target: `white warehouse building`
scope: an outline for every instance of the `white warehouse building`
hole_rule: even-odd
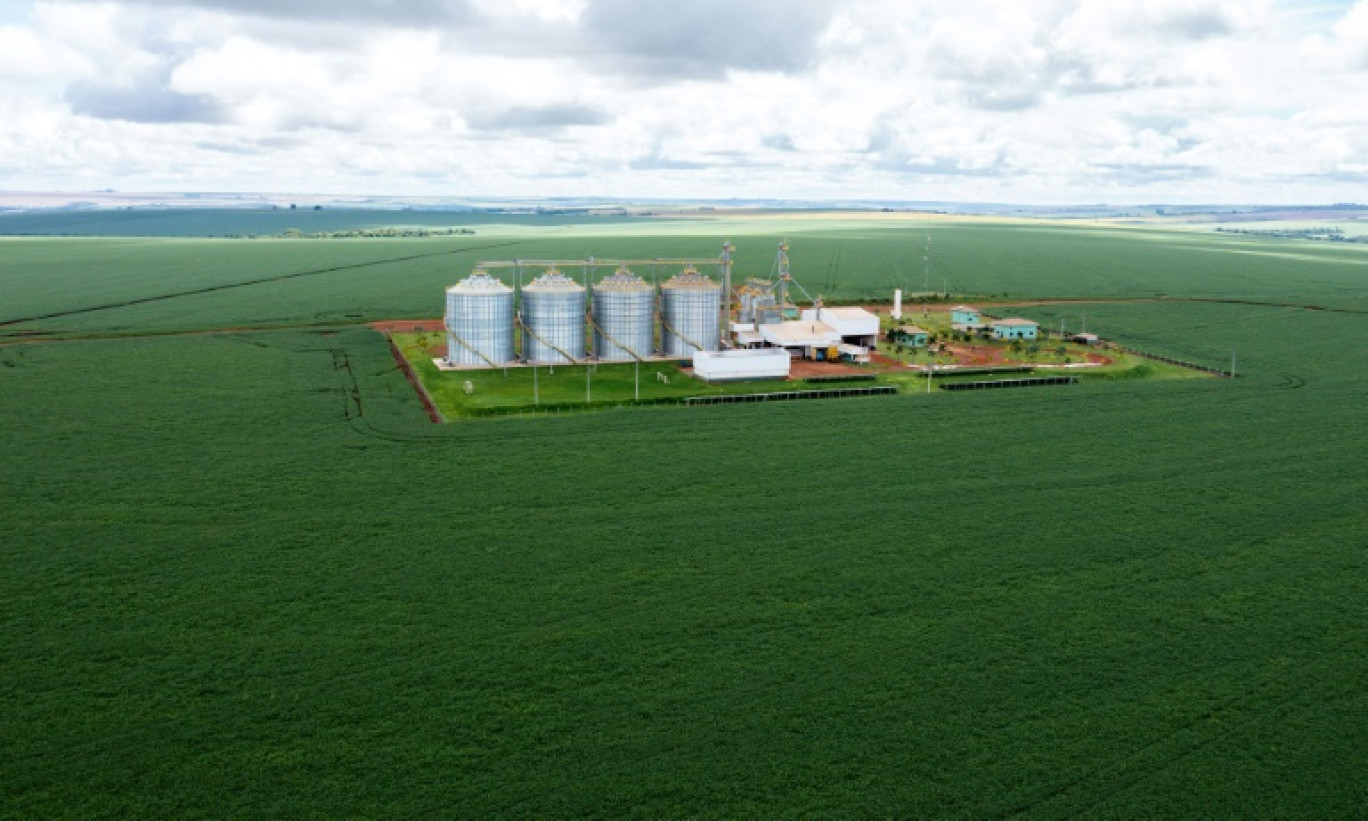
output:
[[[756,348],[719,351],[696,351],[692,357],[695,376],[709,382],[732,380],[775,379],[788,378],[792,359],[786,350],[775,348]]]
[[[875,348],[881,324],[877,315],[859,307],[823,307],[802,310],[802,320],[820,322],[830,327],[840,338],[840,342],[867,348]]]

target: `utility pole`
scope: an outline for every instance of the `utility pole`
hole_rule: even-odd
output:
[[[539,396],[538,373],[537,365],[533,364],[534,382],[534,405],[539,405]]]
[[[1236,372],[1236,351],[1232,349],[1232,354],[1230,371],[1229,375],[1231,379],[1235,378]]]
[[[591,382],[592,366],[586,364],[586,404],[591,403]]]
[[[634,399],[639,401],[640,397],[639,394],[639,371],[640,359],[634,359]]]

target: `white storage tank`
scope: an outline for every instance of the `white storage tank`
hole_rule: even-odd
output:
[[[585,322],[585,290],[579,283],[552,268],[522,288],[523,358],[530,363],[561,364],[584,360],[586,347]]]
[[[623,267],[613,274],[602,279],[593,287],[594,355],[602,361],[629,361],[650,356],[654,346],[654,290],[650,284]]]
[[[445,326],[448,333],[448,364],[477,366],[502,365],[514,360],[513,316],[514,290],[476,267],[472,274],[446,290]]]
[[[689,357],[696,350],[715,351],[719,346],[720,287],[709,278],[688,267],[661,285],[662,312],[661,349],[666,356]]]

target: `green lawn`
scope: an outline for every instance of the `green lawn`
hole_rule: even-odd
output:
[[[926,388],[925,377],[919,370],[887,371],[873,367],[853,367],[852,377],[872,377],[872,382],[852,381],[846,384],[798,379],[708,383],[680,370],[678,360],[651,361],[641,364],[606,364],[495,368],[443,371],[432,361],[443,353],[441,333],[391,333],[392,338],[445,420],[510,411],[552,410],[559,412],[642,403],[648,404],[694,396],[820,390],[890,384],[903,392],[920,393]],[[1115,351],[1106,352],[1114,361],[1110,364],[1086,368],[1039,368],[1036,375],[1068,375],[1083,380],[1202,378],[1204,373]],[[949,355],[929,355],[924,351],[898,351],[880,342],[880,352],[913,364],[946,366],[954,361]],[[933,388],[944,380],[1018,378],[1020,373],[994,374],[971,371],[961,374],[949,369],[933,380]],[[1067,360],[1043,350],[1034,356],[1022,351],[1020,359],[1049,366],[1062,364]],[[1069,344],[1067,361],[1079,362],[1088,349]]]
[[[1034,296],[1176,296],[1236,300],[1089,305],[1088,328],[1129,345],[1221,367],[1237,348],[1241,379],[1093,380],[1067,389],[918,394],[824,402],[655,408],[431,425],[378,332],[345,322],[440,313],[440,292],[479,255],[555,251],[554,231],[570,235],[566,252],[704,253],[723,232],[762,255],[776,234],[718,221],[693,235],[629,236],[616,226],[529,227],[517,250],[465,251],[461,239],[302,242],[275,246],[247,241],[7,240],[0,242],[1,319],[58,315],[0,328],[0,544],[8,571],[0,577],[0,815],[8,817],[518,816],[1355,817],[1368,794],[1368,514],[1366,258],[1356,250],[1127,231],[960,224],[937,235],[976,292]],[[919,232],[875,222],[786,230],[795,252],[841,254],[830,275],[833,294],[880,287],[879,251],[918,248]],[[1019,311],[1048,324],[1081,311],[1057,304]],[[556,369],[568,396],[583,388],[583,369]],[[291,327],[253,332],[196,332],[269,322]],[[385,263],[394,253],[459,252]],[[25,330],[68,341],[20,341]]]

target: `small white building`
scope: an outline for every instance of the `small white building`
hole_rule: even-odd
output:
[[[841,359],[859,364],[869,364],[872,358],[869,348],[862,346],[843,343],[838,346],[838,355]]]
[[[764,345],[764,340],[754,323],[740,323],[732,322],[730,328],[736,345],[743,348],[752,348]]]
[[[792,359],[786,350],[775,348],[759,348],[755,349],[738,349],[719,351],[696,351],[693,355],[693,367],[696,377],[709,382],[733,380],[784,379],[788,377]]]
[[[801,317],[803,321],[814,321],[826,324],[839,334],[841,342],[871,348],[876,345],[880,329],[880,323],[877,315],[859,307],[823,307],[819,309],[806,309],[802,311]]]

